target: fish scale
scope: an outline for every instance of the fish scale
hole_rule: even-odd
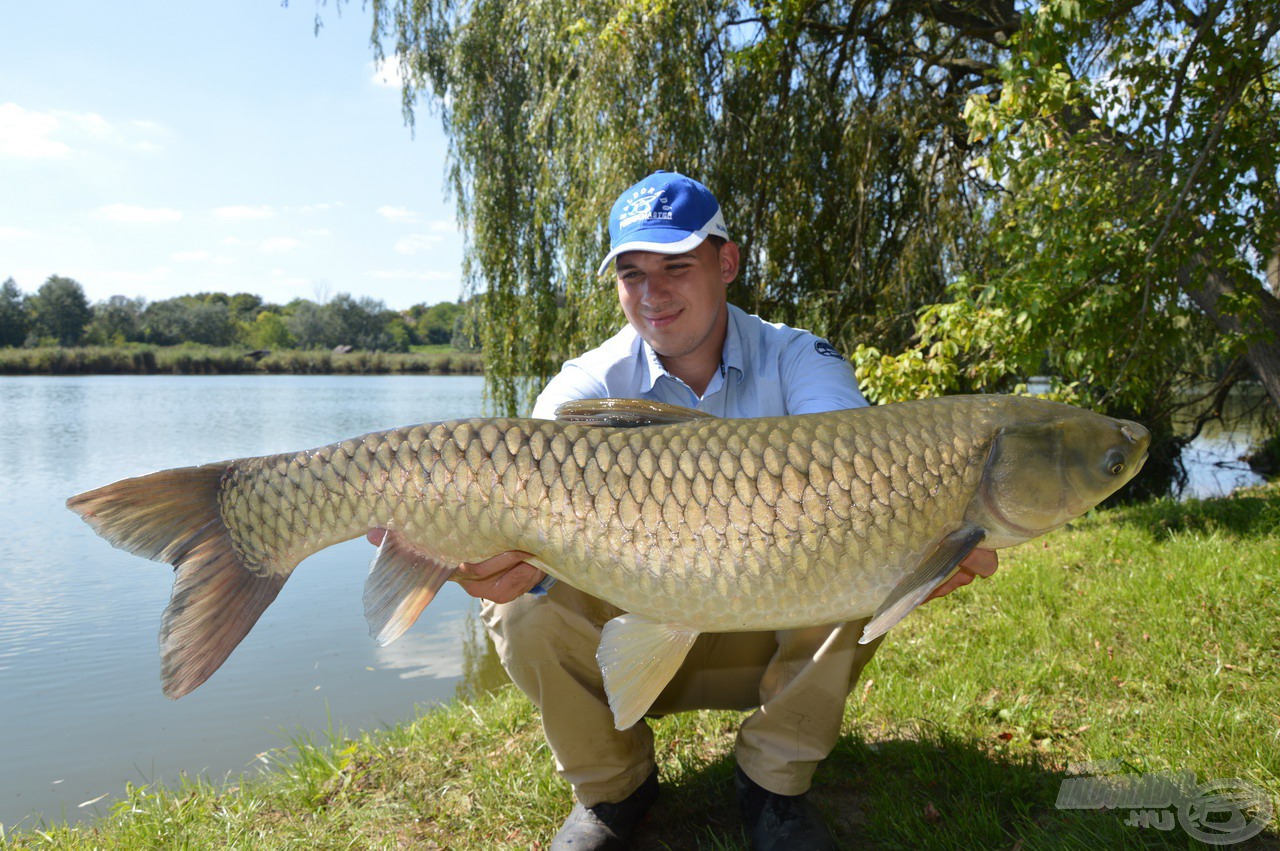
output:
[[[747,612],[725,610],[704,620],[706,630],[772,628],[866,616],[893,586],[904,560],[916,559],[956,522],[949,505],[974,492],[987,445],[965,435],[983,427],[982,411],[954,405],[929,408],[930,417],[895,405],[866,411],[851,439],[840,439],[842,413],[815,415],[799,426],[776,419],[707,421],[624,430],[525,420],[469,420],[381,432],[311,451],[235,462],[221,486],[222,514],[237,551],[251,571],[268,574],[285,570],[278,555],[314,551],[375,526],[396,529],[416,548],[457,561],[473,561],[511,548],[539,554],[555,575],[661,619],[680,620],[685,602],[669,599],[667,576],[690,582],[732,567],[737,587],[749,595],[761,590],[764,576],[773,607]],[[836,572],[854,560],[867,565],[844,592],[815,602],[815,589],[836,581]],[[492,510],[523,507],[493,523]],[[694,540],[685,530],[705,526]]]
[[[265,610],[296,565],[309,554],[378,527],[389,530],[366,582],[365,605],[372,632],[384,644],[405,631],[459,564],[518,549],[547,572],[629,613],[607,624],[599,658],[620,727],[639,717],[699,632],[799,628],[874,616],[861,639],[872,640],[928,597],[975,546],[1009,547],[1061,525],[1121,487],[1142,466],[1149,437],[1143,426],[1028,397],[970,396],[800,416],[729,420],[650,403],[603,400],[579,404],[582,422],[478,418],[412,426],[355,437],[317,449],[165,471],[122,481],[71,498],[67,504],[113,544],[175,565],[178,577],[161,628],[163,682],[170,697],[185,694],[212,674]],[[633,426],[630,409],[648,405],[662,424]]]

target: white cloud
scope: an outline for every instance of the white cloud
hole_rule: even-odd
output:
[[[61,158],[71,153],[71,147],[50,137],[60,128],[60,121],[53,115],[26,110],[14,103],[0,104],[0,156],[28,158]]]
[[[60,159],[82,152],[89,146],[107,145],[149,152],[161,150],[160,140],[166,141],[172,136],[167,129],[154,121],[138,120],[127,122],[122,129],[96,112],[78,113],[60,110],[43,112],[25,109],[14,102],[0,104],[0,156],[43,159]]]
[[[93,216],[99,219],[118,223],[137,224],[147,224],[171,222],[179,220],[183,217],[180,211],[169,208],[150,208],[132,205],[120,204],[113,204],[100,207],[94,211]]]
[[[259,220],[274,217],[275,209],[268,205],[253,206],[247,205],[232,205],[216,208],[213,212],[215,217],[223,221],[242,221]]]
[[[387,205],[378,208],[377,212],[389,221],[401,223],[414,223],[418,221],[419,214],[406,208]]]
[[[411,255],[434,248],[443,242],[443,237],[438,234],[410,234],[396,241],[394,248],[399,254]]]
[[[263,240],[259,245],[259,249],[265,253],[284,253],[292,250],[303,244],[299,240],[289,237],[274,237]]]
[[[14,227],[0,226],[0,239],[23,239],[28,238],[34,235],[33,231]]]
[[[369,64],[372,70],[372,82],[381,87],[400,89],[403,84],[403,78],[399,53]]]

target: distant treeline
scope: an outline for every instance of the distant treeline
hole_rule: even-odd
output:
[[[0,286],[0,349],[13,348],[150,345],[159,346],[194,344],[211,347],[246,347],[255,351],[328,350],[343,346],[359,352],[408,353],[413,346],[444,345],[462,352],[476,352],[476,337],[469,328],[466,303],[418,304],[405,311],[392,311],[380,300],[341,293],[322,304],[300,298],[283,305],[271,304],[254,294],[199,293],[150,302],[118,295],[90,305],[80,282],[54,274],[33,294],[25,294],[11,277]]]
[[[141,346],[102,346],[11,348],[0,349],[0,375],[156,374],[210,375],[252,373],[283,374],[483,374],[483,358],[478,352],[441,351],[414,353],[400,353],[357,351],[339,353],[326,350],[284,350],[265,353],[261,350],[246,353],[243,347],[214,347],[185,344],[165,347]]]

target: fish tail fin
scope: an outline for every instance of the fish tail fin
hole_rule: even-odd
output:
[[[290,571],[265,576],[248,568],[238,555],[219,511],[218,492],[228,462],[164,471],[124,480],[71,497],[66,505],[115,547],[175,566],[175,584],[161,626],[162,685],[165,695],[175,700],[195,689],[218,669],[278,594]]]

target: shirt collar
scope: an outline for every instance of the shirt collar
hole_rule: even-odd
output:
[[[744,374],[745,355],[738,327],[737,316],[738,309],[731,305],[727,305],[728,315],[726,338],[722,352],[721,365],[722,380],[727,381],[731,370],[736,383],[741,381]],[[661,362],[656,352],[637,332],[635,338],[641,358],[642,368],[641,392],[650,393],[660,377],[670,375]]]

